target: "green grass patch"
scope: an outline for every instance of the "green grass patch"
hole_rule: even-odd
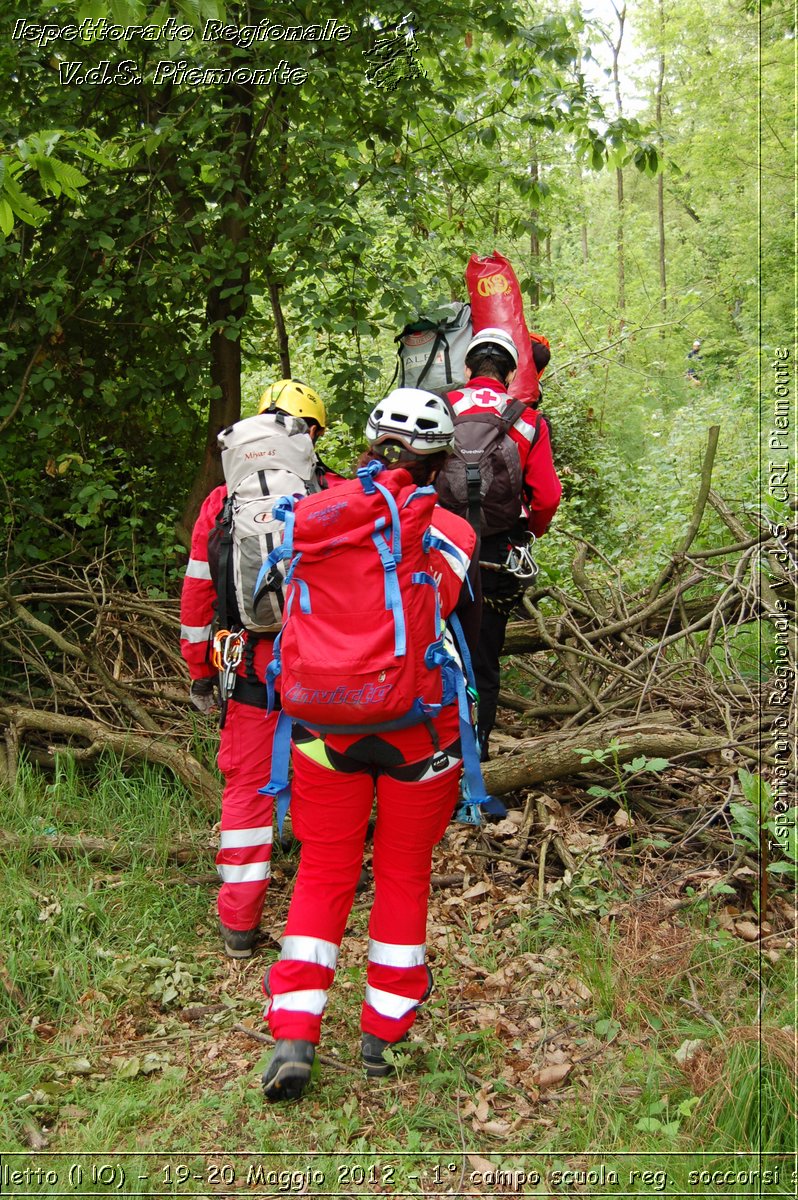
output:
[[[501,900],[460,901],[455,890],[433,894],[429,948],[437,985],[390,1080],[366,1081],[357,1062],[369,895],[356,899],[326,1017],[319,1068],[306,1097],[297,1105],[265,1106],[259,1078],[270,1049],[263,1042],[261,976],[277,947],[237,965],[224,958],[216,942],[214,886],[189,885],[169,859],[170,846],[195,843],[198,874],[212,869],[214,815],[164,773],[105,760],[92,776],[62,757],[52,777],[26,766],[14,791],[0,792],[0,823],[18,838],[5,848],[0,917],[7,932],[0,968],[0,1031],[6,1050],[0,1074],[0,1144],[7,1153],[29,1154],[33,1144],[53,1155],[123,1153],[142,1193],[182,1163],[191,1170],[182,1190],[191,1191],[227,1162],[239,1186],[254,1186],[259,1171],[280,1171],[283,1191],[305,1170],[307,1189],[342,1194],[400,1187],[411,1193],[498,1189],[483,1179],[490,1170],[537,1174],[552,1194],[642,1194],[712,1190],[690,1180],[697,1169],[755,1168],[757,1153],[787,1153],[794,1137],[794,1003],[789,956],[771,962],[720,927],[710,904],[665,920],[660,909],[631,904],[608,866],[596,878],[571,880],[577,903],[563,887],[536,904],[537,880],[518,876],[500,888]],[[279,932],[297,855],[275,852],[275,885],[267,904],[266,926]],[[46,842],[55,837],[102,837],[126,850],[125,862],[74,849],[67,859]],[[772,1194],[791,1194],[786,1170]]]

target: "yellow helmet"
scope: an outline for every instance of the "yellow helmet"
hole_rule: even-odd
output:
[[[294,416],[316,422],[323,431],[326,427],[326,414],[324,405],[317,393],[307,385],[299,381],[287,379],[272,383],[263,393],[259,401],[258,414],[274,408]]]

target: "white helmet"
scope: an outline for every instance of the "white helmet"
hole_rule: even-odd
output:
[[[370,446],[377,446],[385,442],[397,442],[417,455],[430,454],[442,450],[451,450],[454,438],[454,427],[451,413],[445,401],[439,396],[421,389],[409,388],[400,388],[393,391],[382,401],[377,404],[369,416],[366,427],[366,436]]]
[[[489,327],[481,330],[473,337],[466,350],[466,358],[476,348],[481,345],[490,344],[497,346],[508,354],[513,361],[514,367],[518,368],[519,356],[518,349],[511,335],[501,328],[495,327]]]

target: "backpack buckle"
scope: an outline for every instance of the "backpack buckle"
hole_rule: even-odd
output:
[[[482,821],[480,807],[478,803],[468,800],[463,799],[455,811],[452,819],[457,823],[476,826],[482,826]]]

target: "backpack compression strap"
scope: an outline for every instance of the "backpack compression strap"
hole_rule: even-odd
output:
[[[220,531],[218,569],[217,612],[220,629],[227,629],[231,628],[228,598],[228,581],[230,569],[232,544],[233,540],[232,533],[232,497],[228,494],[216,520],[216,526]]]
[[[479,748],[471,719],[470,699],[476,696],[475,679],[470,655],[462,626],[456,614],[452,613],[448,619],[448,623],[454,635],[465,672],[465,680],[461,671],[457,671],[459,717],[463,763],[463,776],[462,785],[463,801],[457,813],[465,812],[468,823],[480,823],[479,809],[492,816],[502,817],[506,815],[506,806],[499,800],[486,792],[481,770]]]
[[[427,665],[435,663],[448,673],[455,686],[458,705],[459,728],[463,763],[463,787],[473,804],[488,805],[491,798],[487,795],[482,777],[478,751],[470,711],[470,700],[466,686],[466,680],[460,666],[440,641],[429,647]],[[454,631],[459,643],[458,647],[464,654],[464,661],[470,670],[470,661],[459,621],[455,616]],[[459,635],[455,632],[459,628]]]
[[[271,773],[268,785],[258,790],[260,794],[274,797],[278,830],[281,836],[285,816],[289,809],[291,796],[288,776],[289,772],[293,721],[282,709],[279,714],[272,745],[272,756]]]
[[[374,461],[358,470],[357,474],[365,495],[370,495],[378,491],[387,502],[391,520],[381,517],[377,519],[371,537],[382,563],[385,580],[385,607],[393,616],[395,636],[395,657],[403,657],[407,651],[405,617],[397,574],[397,566],[402,557],[401,528],[399,513],[395,499],[388,489],[376,481],[375,477],[384,467],[378,462]],[[391,529],[390,546],[385,532],[386,527]]]

